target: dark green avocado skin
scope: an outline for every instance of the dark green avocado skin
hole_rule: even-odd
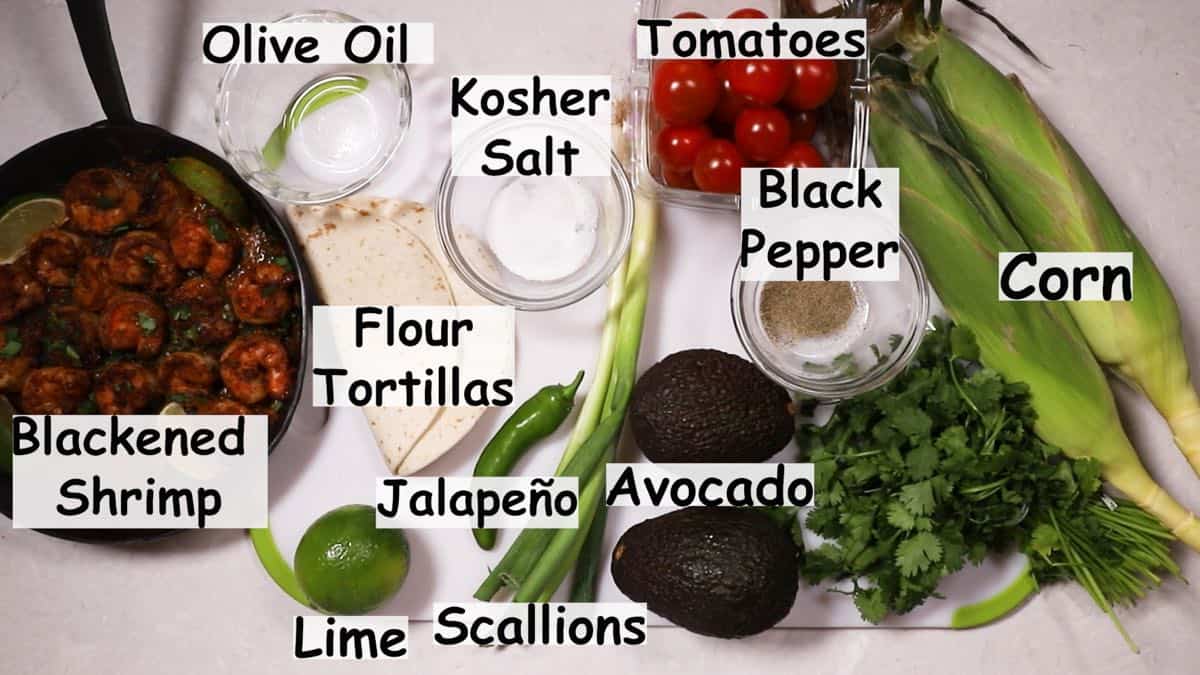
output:
[[[614,548],[611,572],[617,586],[631,601],[644,602],[651,611],[694,633],[721,638],[736,638],[756,634],[774,626],[791,611],[798,589],[799,551],[787,531],[759,512],[740,508],[690,507],[640,523],[627,530]]]
[[[770,380],[751,363],[740,357],[712,349],[695,349],[672,354],[647,370],[636,384],[630,404],[630,425],[637,444],[646,457],[654,462],[693,463],[762,462],[783,449],[795,433],[792,401],[787,391]]]

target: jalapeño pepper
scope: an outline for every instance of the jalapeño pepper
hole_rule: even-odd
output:
[[[580,371],[572,382],[566,385],[550,385],[542,388],[520,406],[506,421],[481,452],[473,473],[474,477],[506,477],[515,464],[534,443],[548,436],[558,429],[573,409],[575,394],[584,376],[584,372]],[[478,544],[485,550],[490,550],[494,545],[497,532],[493,529],[474,529],[473,534]]]

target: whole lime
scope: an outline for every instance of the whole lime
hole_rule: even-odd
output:
[[[351,615],[369,612],[391,598],[399,589],[407,576],[409,564],[409,546],[401,530],[375,528],[375,508],[365,505],[348,505],[330,511],[315,521],[304,534],[295,553],[294,566],[298,582],[316,608],[331,614]]]

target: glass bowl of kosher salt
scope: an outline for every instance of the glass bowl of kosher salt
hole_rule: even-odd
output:
[[[470,287],[493,302],[531,311],[550,310],[573,304],[600,288],[617,269],[629,248],[634,218],[633,194],[630,180],[608,144],[589,129],[552,120],[515,118],[492,123],[479,129],[458,144],[440,182],[436,207],[436,220],[440,241],[453,268]],[[543,170],[533,170],[531,158],[523,170],[508,171],[505,175],[485,175],[478,168],[486,163],[498,168],[496,138],[511,142],[510,148],[531,148],[534,138],[554,138],[559,149],[568,139],[592,167],[583,172],[564,176],[561,156],[547,147],[538,160]],[[523,165],[515,151],[508,158],[516,168]]]
[[[929,320],[931,295],[922,263],[909,242],[901,234],[898,281],[743,281],[741,265],[736,266],[731,291],[731,306],[738,335],[751,360],[770,378],[799,396],[827,402],[846,400],[882,386],[903,371],[916,353]]]

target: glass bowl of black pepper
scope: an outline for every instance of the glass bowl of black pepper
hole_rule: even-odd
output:
[[[931,295],[923,265],[909,242],[901,235],[899,280],[894,282],[802,281],[743,281],[740,264],[735,267],[731,291],[732,314],[739,338],[750,359],[770,378],[800,397],[829,402],[846,400],[883,386],[905,368],[917,351],[930,317]]]

